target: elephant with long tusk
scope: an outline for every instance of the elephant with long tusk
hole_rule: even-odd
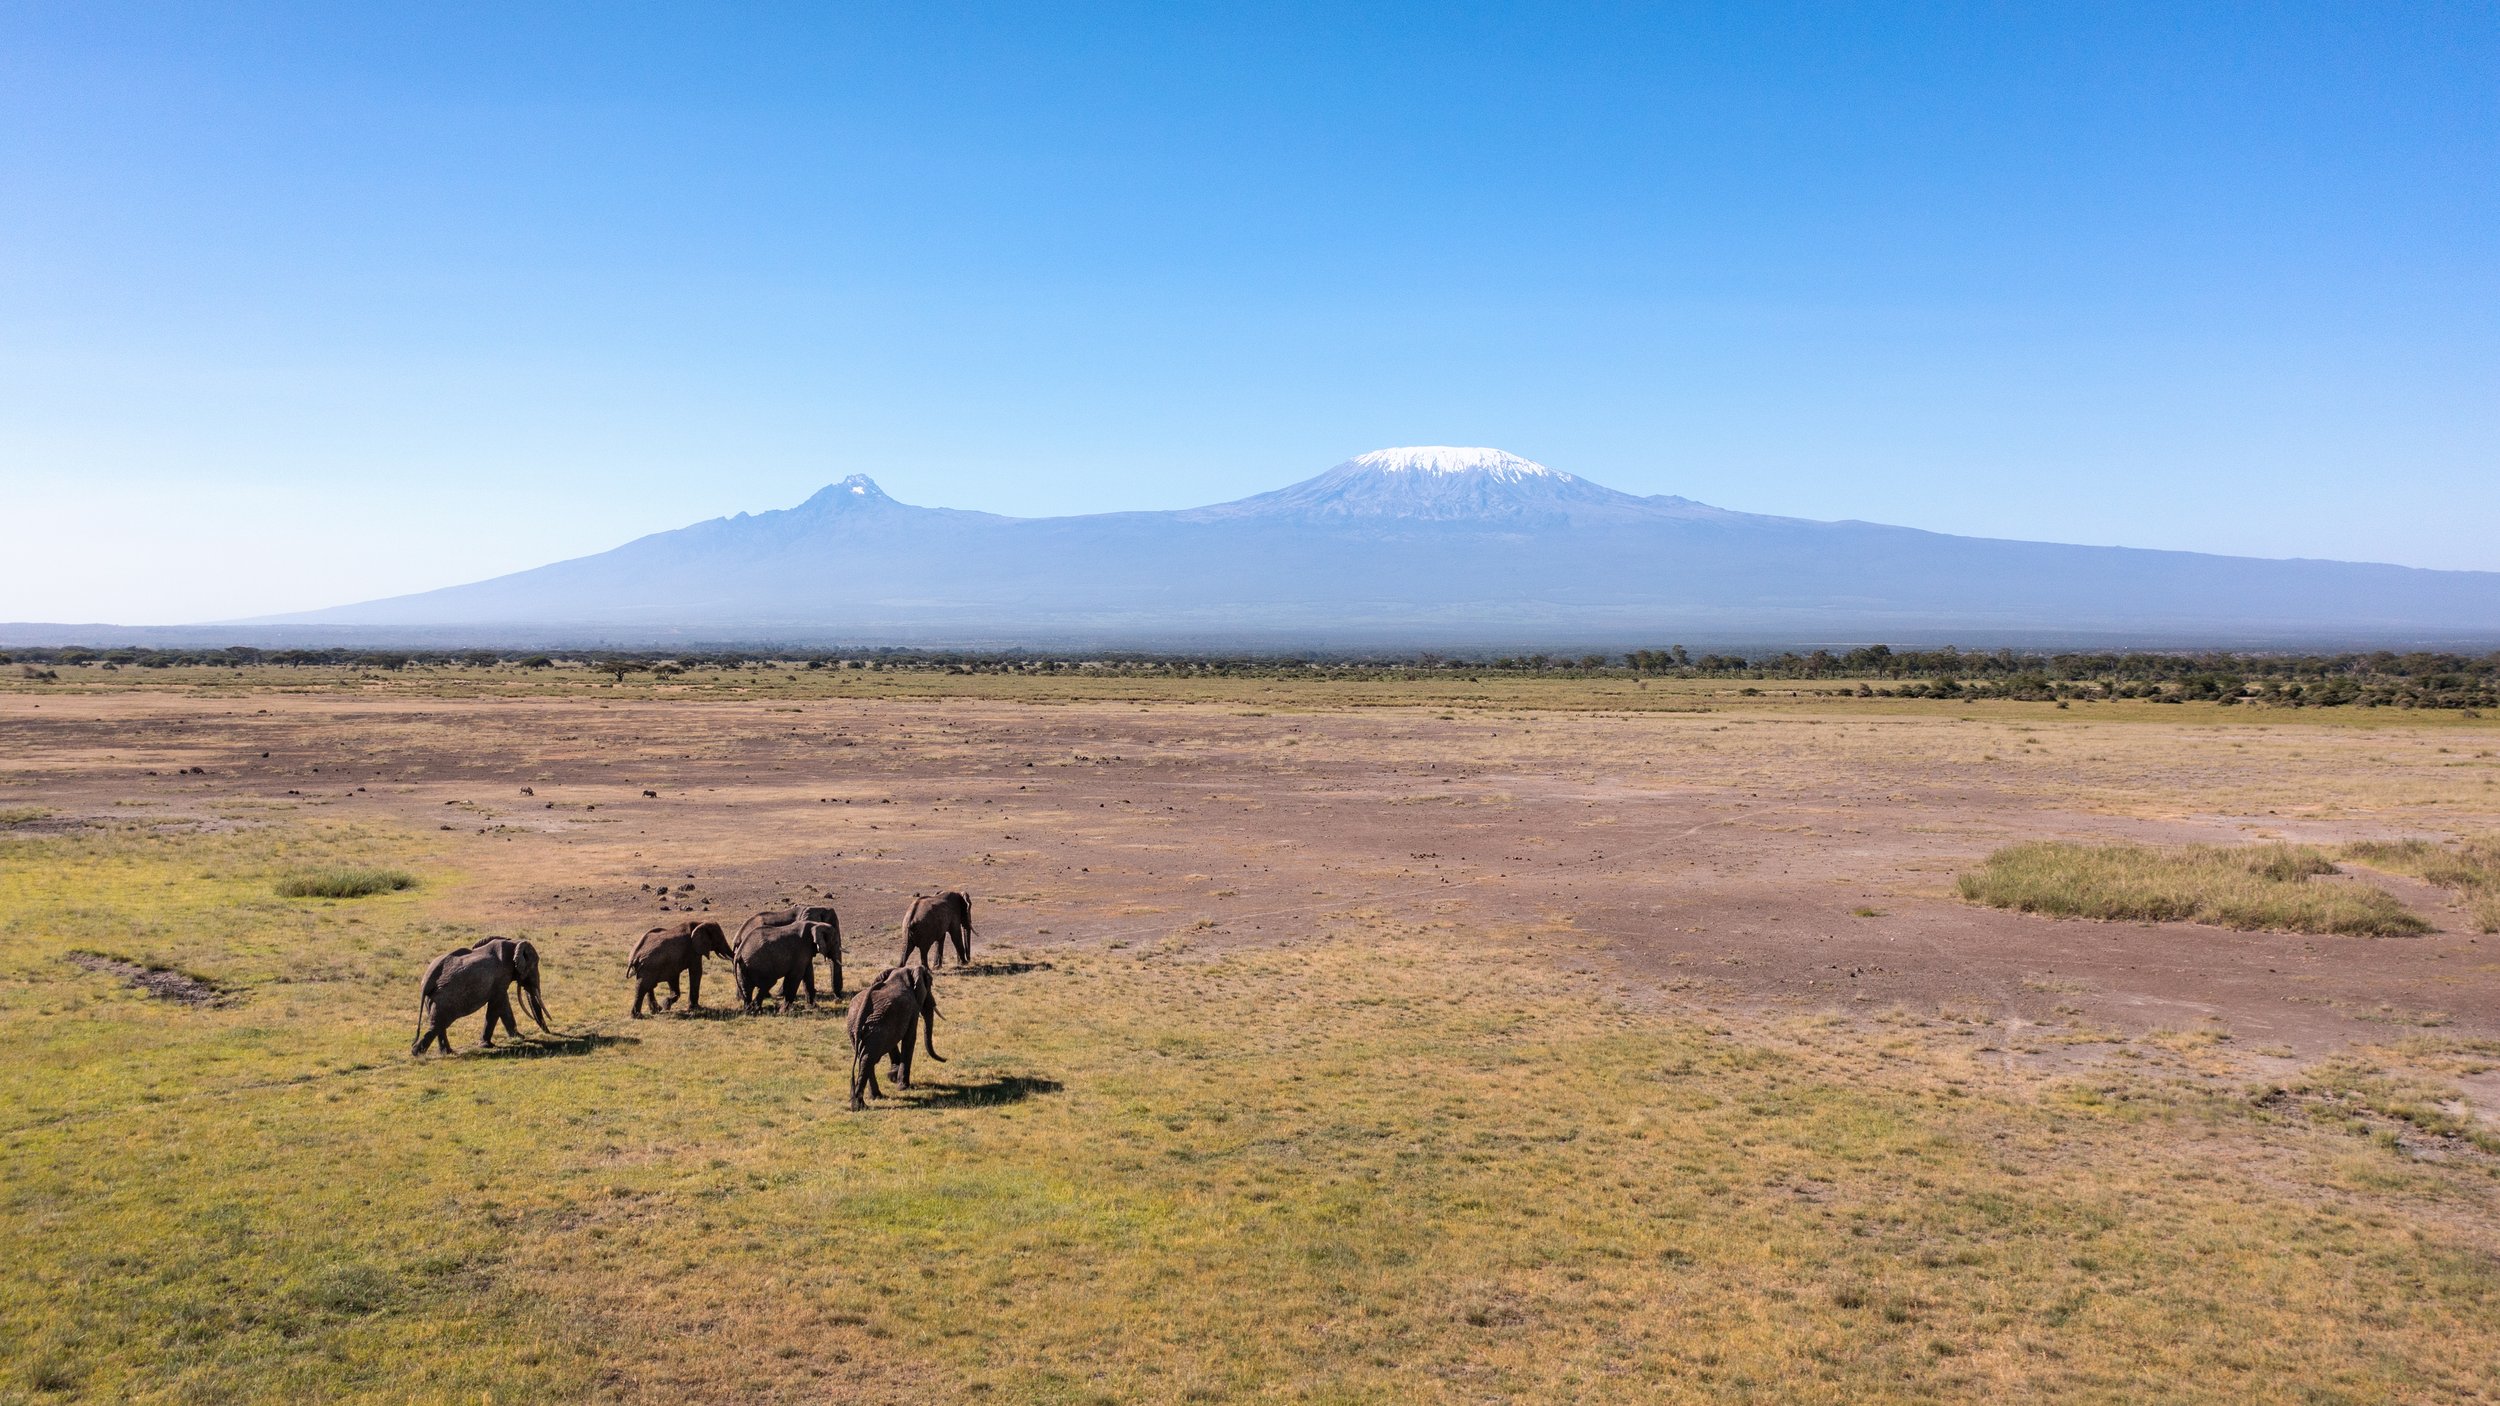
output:
[[[446,1033],[451,1023],[483,1008],[487,1013],[482,1035],[483,1046],[492,1048],[492,1032],[498,1020],[515,1039],[519,1038],[509,993],[513,986],[520,987],[525,1008],[542,1031],[552,1035],[541,993],[540,961],[534,945],[525,940],[491,938],[470,947],[459,948],[439,958],[427,969],[422,982],[417,1040],[411,1050],[412,1056],[424,1054],[429,1045],[439,1045],[444,1053],[452,1053]]]

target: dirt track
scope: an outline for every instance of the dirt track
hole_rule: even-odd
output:
[[[1667,714],[1358,712],[1265,714],[1215,705],[513,700],[411,703],[265,693],[243,702],[156,695],[0,696],[0,779],[62,820],[363,820],[436,832],[481,925],[631,935],[669,911],[743,912],[804,891],[830,893],[846,917],[855,965],[881,959],[912,891],[959,885],[975,895],[983,934],[1033,950],[1066,943],[1258,943],[1367,915],[1527,930],[1643,1002],[1959,1018],[2025,1059],[2090,1058],[2089,1040],[2026,1044],[2025,1030],[2144,1032],[2218,1022],[2253,1068],[2436,1022],[2461,1035],[2500,1036],[2500,939],[2468,933],[2437,890],[2375,875],[2443,929],[2420,939],[2309,938],[2185,926],[2062,922],[1973,908],[1948,896],[1952,873],[2013,837],[2108,836],[2162,841],[2442,833],[2500,823],[2489,763],[2409,734],[2313,726],[2167,727],[2142,723]],[[2500,1088],[2484,1075],[2473,1097],[2500,1108]]]

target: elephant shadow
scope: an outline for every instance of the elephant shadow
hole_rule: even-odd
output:
[[[843,1015],[849,998],[826,996],[818,1006],[811,1007],[802,1003],[787,1010],[782,1009],[775,1000],[768,1000],[753,1012],[735,1002],[725,1005],[706,1005],[698,1010],[681,1006],[666,1009],[649,1018],[655,1020],[683,1020],[703,1022],[719,1022],[758,1018],[778,1018],[807,1019],[838,1018]]]
[[[896,1106],[924,1110],[964,1107],[984,1107],[1017,1103],[1036,1095],[1059,1092],[1064,1087],[1060,1081],[1046,1077],[1019,1075],[1001,1075],[970,1082],[926,1083],[915,1086],[908,1101]]]
[[[1053,970],[1053,964],[1046,961],[985,961],[942,969],[943,974],[965,976],[1001,976]]]
[[[724,1008],[716,1014],[713,1008],[707,1007],[699,1015],[700,1019],[767,1018],[807,1019],[844,1019],[848,1005],[855,992],[841,996],[827,996],[816,1006],[801,1004],[785,1009],[770,1001],[751,1013],[736,1005]]]
[[[511,1039],[487,1049],[474,1049],[464,1052],[464,1057],[480,1059],[527,1059],[589,1055],[612,1046],[640,1044],[639,1037],[593,1032],[576,1034],[538,1035]]]

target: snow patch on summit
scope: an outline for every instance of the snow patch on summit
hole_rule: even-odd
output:
[[[1487,447],[1413,446],[1374,450],[1347,461],[1352,468],[1388,473],[1418,473],[1438,475],[1483,474],[1505,482],[1519,482],[1534,478],[1544,478],[1564,482],[1575,482],[1573,476],[1498,449]]]

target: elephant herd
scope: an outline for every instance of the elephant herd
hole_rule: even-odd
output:
[[[758,912],[744,921],[733,943],[715,920],[690,920],[646,931],[625,964],[635,983],[632,1018],[674,1007],[682,996],[690,1010],[699,1010],[704,960],[716,956],[730,961],[743,1008],[757,1013],[776,987],[783,1011],[793,1009],[802,991],[811,1007],[818,1001],[814,961],[821,956],[829,966],[834,998],[845,998],[840,922],[833,907],[819,905]],[[864,1096],[884,1098],[873,1065],[888,1060],[900,1088],[910,1088],[915,1030],[929,1058],[944,1062],[934,1049],[935,1000],[932,958],[941,966],[950,945],[959,963],[968,966],[974,930],[969,899],[959,891],[916,896],[903,923],[904,945],[896,964],[885,969],[850,1003],[846,1023],[853,1056],[851,1108],[865,1108]],[[490,1048],[497,1023],[517,1040],[511,992],[518,987],[523,1007],[542,1031],[550,1032],[540,987],[540,960],[534,945],[525,940],[492,938],[438,957],[422,979],[416,1056],[435,1046],[449,1054],[449,1024],[484,1009],[483,1043]]]

